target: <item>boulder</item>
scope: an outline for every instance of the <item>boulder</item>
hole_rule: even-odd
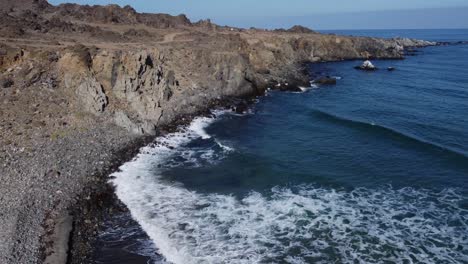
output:
[[[249,108],[249,104],[245,103],[247,102],[242,102],[240,103],[239,103],[232,108],[233,111],[238,114],[244,114],[248,112]]]
[[[367,60],[365,61],[364,61],[362,65],[358,66],[355,67],[355,69],[367,71],[373,71],[377,70],[377,67],[374,66],[371,61]]]

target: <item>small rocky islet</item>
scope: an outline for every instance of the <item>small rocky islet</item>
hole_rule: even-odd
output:
[[[241,112],[247,107],[244,100],[264,93],[267,88],[294,91],[309,85],[311,79],[320,84],[335,84],[335,78],[308,76],[303,66],[305,62],[380,59],[403,59],[406,49],[436,45],[432,42],[408,39],[387,39],[320,34],[304,27],[296,26],[288,30],[245,29],[219,26],[207,20],[192,23],[185,15],[139,14],[130,6],[85,6],[74,4],[50,5],[46,0],[0,0],[0,209],[0,263],[42,263],[66,258],[67,249],[73,257],[70,263],[85,263],[104,210],[119,210],[107,183],[107,176],[155,136],[169,131],[214,107],[220,106],[231,107]],[[71,244],[53,238],[67,229],[66,225],[72,225]]]

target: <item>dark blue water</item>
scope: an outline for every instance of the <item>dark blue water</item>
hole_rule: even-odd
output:
[[[353,69],[359,62],[311,64],[309,69],[312,75],[330,75],[339,77],[337,85],[314,87],[303,93],[270,92],[253,105],[249,114],[217,113],[217,118],[200,118],[180,132],[157,140],[157,145],[146,148],[137,159],[123,166],[122,171],[114,175],[118,195],[155,244],[149,243],[141,233],[127,243],[141,240],[139,248],[125,251],[129,260],[144,251],[148,262],[162,262],[161,257],[173,263],[468,263],[468,45],[426,47],[416,56],[400,61],[374,61],[379,68],[396,67],[395,71],[362,72]],[[349,31],[336,33],[385,37],[403,36],[436,41],[455,41],[468,40],[468,30],[418,31]],[[105,234],[116,240],[115,229],[109,228]],[[154,246],[160,257],[148,254]],[[101,263],[110,263],[108,256],[100,259]],[[114,246],[110,252],[119,251]]]

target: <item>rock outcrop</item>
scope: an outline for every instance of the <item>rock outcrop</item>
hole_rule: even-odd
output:
[[[356,66],[355,69],[366,71],[376,71],[378,68],[372,64],[372,62],[368,60],[364,61],[360,66]]]
[[[6,10],[4,11],[15,10],[41,10],[46,9],[52,7],[47,1],[48,0],[13,0],[15,1],[9,0],[0,0],[0,10]]]
[[[63,4],[54,8],[51,12],[53,16],[73,18],[77,20],[97,23],[118,24],[125,24],[130,25],[141,24],[153,27],[162,28],[175,28],[185,26],[190,26],[191,24],[190,20],[185,15],[173,16],[165,14],[154,14],[138,13],[130,6],[121,7],[117,5],[97,6],[92,6],[73,4]]]
[[[408,38],[393,38],[392,40],[396,42],[399,45],[408,48],[433,46],[438,44],[439,43],[429,41],[421,40],[416,40]]]
[[[313,81],[314,84],[331,85],[335,85],[337,83],[337,79],[332,77],[326,76],[324,77],[320,77],[314,80]]]

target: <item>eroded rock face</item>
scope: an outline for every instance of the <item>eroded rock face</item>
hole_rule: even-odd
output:
[[[102,113],[105,109],[108,103],[106,95],[100,83],[96,79],[91,76],[86,76],[81,79],[78,79],[78,82],[82,82],[78,86],[76,91],[77,95],[84,105],[85,109],[91,112],[96,113]],[[73,81],[70,82],[70,79],[64,81],[69,88],[74,85]]]
[[[86,62],[88,57],[74,50],[63,56],[59,63],[62,68],[65,86],[69,90],[76,90],[86,111],[98,113],[109,104],[109,113],[115,112],[114,117],[117,124],[135,133],[142,134],[153,134],[156,126],[169,123],[179,116],[187,114],[192,114],[207,107],[208,102],[230,97],[239,97],[251,95],[256,93],[255,75],[246,59],[238,54],[222,54],[205,50],[199,51],[174,52],[170,50],[149,49],[145,51],[134,52],[108,51],[99,51],[93,55],[90,63]]]
[[[0,16],[0,32],[18,38],[43,37],[49,40],[39,44],[51,47],[54,52],[46,56],[47,63],[55,67],[58,74],[57,78],[49,78],[55,86],[55,80],[72,99],[71,103],[85,112],[107,117],[126,129],[139,134],[152,134],[158,126],[169,123],[184,115],[197,113],[207,108],[210,103],[236,97],[244,97],[261,94],[268,88],[296,91],[299,86],[308,85],[310,80],[301,66],[304,62],[334,61],[356,59],[403,58],[405,46],[417,47],[433,44],[409,39],[384,39],[361,37],[350,37],[318,34],[307,28],[296,26],[289,30],[268,31],[264,30],[246,30],[220,27],[208,21],[193,24],[184,16],[173,16],[161,14],[140,14],[128,6],[122,8],[116,5],[100,6],[84,6],[73,4],[51,6],[44,0],[20,0],[26,3],[23,10],[6,10],[4,16]],[[23,50],[0,45],[0,68],[27,61]],[[35,82],[52,69],[33,69],[38,72],[29,78]],[[139,25],[134,28],[128,25]],[[62,42],[56,41],[65,37]]]
[[[65,88],[75,96],[82,105],[84,111],[90,112],[96,114],[102,113],[108,104],[108,100],[101,83],[97,80],[92,71],[90,71],[90,66],[92,62],[89,52],[86,47],[80,47],[73,52],[65,54],[60,60],[58,64],[60,72],[62,73],[62,77]]]
[[[166,102],[170,100],[172,95],[172,89],[177,83],[174,76],[174,72],[170,70],[166,71],[163,66],[163,61],[158,56],[157,52],[153,53],[147,52],[142,52],[135,54],[122,54],[112,67],[112,75],[111,90],[115,97],[121,101],[126,102],[131,110],[142,120],[150,120],[157,123],[162,114],[162,108]]]
[[[158,126],[167,124],[186,114],[193,114],[206,108],[209,102],[228,98],[250,96],[261,93],[268,88],[297,91],[299,86],[310,83],[305,71],[301,70],[301,63],[311,61],[332,61],[348,59],[387,58],[402,58],[404,46],[399,41],[368,38],[358,38],[313,34],[284,38],[268,37],[251,43],[242,37],[233,35],[221,45],[227,47],[224,51],[201,48],[175,49],[164,47],[154,47],[141,50],[122,50],[96,49],[79,46],[66,50],[58,63],[65,88],[74,94],[85,111],[97,114],[108,114],[119,125],[136,134],[154,134]]]

